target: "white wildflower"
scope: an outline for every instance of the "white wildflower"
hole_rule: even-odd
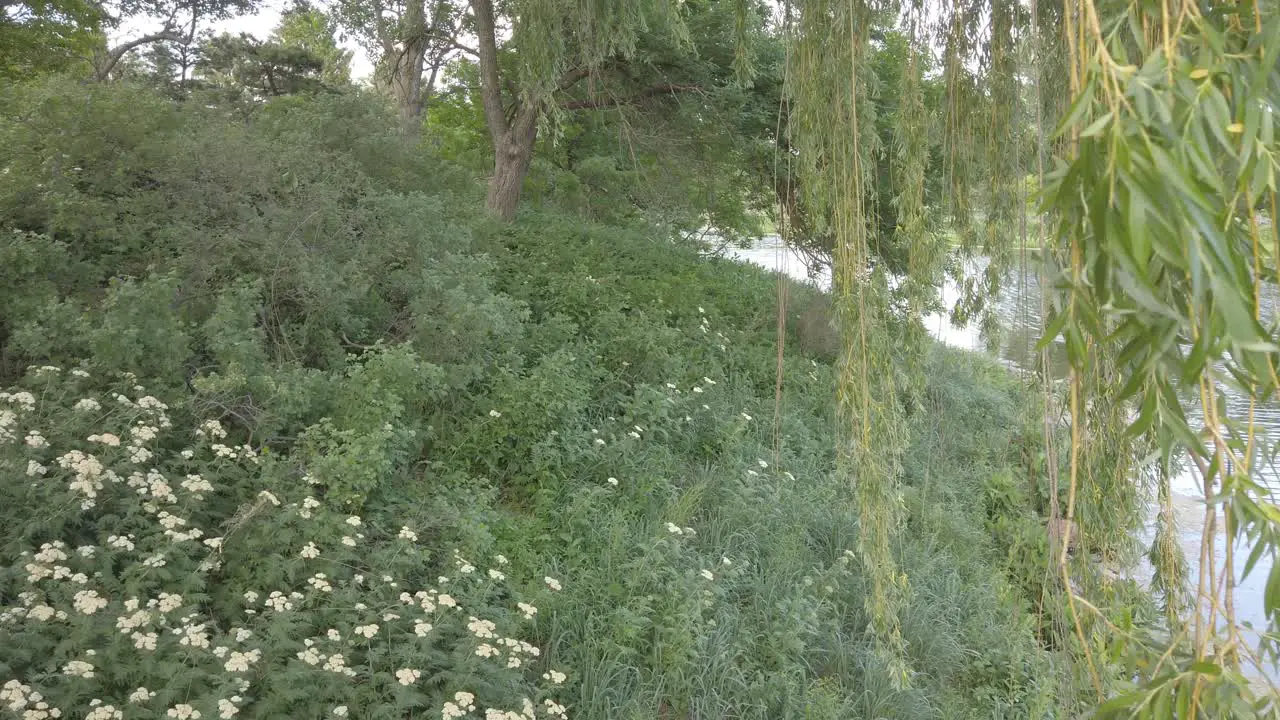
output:
[[[714,581],[714,575],[711,571],[706,569],[702,569],[699,574],[705,579],[709,581]]]
[[[81,590],[74,595],[73,606],[77,612],[87,615],[91,615],[108,605],[108,601],[93,590]]]
[[[252,664],[258,661],[262,655],[261,650],[254,649],[247,652],[231,652],[229,657],[223,667],[229,672],[244,672],[248,671]]]
[[[93,665],[87,662],[79,660],[74,660],[65,664],[62,669],[62,674],[70,676],[85,678],[93,678],[95,674]]]
[[[140,650],[155,651],[159,637],[157,633],[153,632],[142,633],[140,632],[134,632],[129,636],[134,643],[135,648]]]
[[[179,720],[199,720],[201,713],[190,705],[185,703],[178,704],[168,709],[167,716]]]
[[[403,526],[400,530],[398,536],[399,539],[407,540],[414,543],[417,539],[416,533],[406,526]]]
[[[403,668],[396,671],[395,675],[399,683],[405,686],[413,685],[421,676],[421,671],[415,669]]]
[[[55,617],[56,611],[53,607],[42,604],[34,607],[27,611],[26,618],[40,622],[47,621]]]
[[[379,627],[377,624],[367,624],[369,625],[357,626],[353,631],[355,634],[363,636],[370,639],[377,634]]]
[[[479,619],[473,616],[469,618],[467,629],[478,638],[486,639],[495,637],[496,624],[491,621]]]
[[[225,698],[218,701],[219,717],[223,720],[229,720],[239,712],[239,708],[231,701]]]
[[[563,588],[557,579],[547,576],[549,577],[544,577],[544,581],[548,588],[554,591],[559,591]]]
[[[143,703],[156,695],[155,691],[150,691],[145,687],[139,687],[128,696],[128,700],[133,703]]]

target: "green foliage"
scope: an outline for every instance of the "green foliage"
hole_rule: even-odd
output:
[[[28,2],[6,3],[0,7],[0,78],[11,81],[41,73],[64,71],[72,69],[88,70],[88,57],[101,41],[100,30],[104,19],[102,5],[88,0],[35,0]]]
[[[1025,564],[1011,563],[998,543],[1007,528],[1039,524],[1038,499],[1015,491],[988,499],[987,482],[1030,487],[1021,453],[1037,406],[1003,370],[973,356],[937,350],[922,364],[925,410],[905,416],[900,517],[906,525],[889,551],[911,581],[901,606],[902,642],[916,676],[901,689],[869,629],[870,578],[858,566],[861,505],[837,467],[829,297],[793,287],[794,311],[815,321],[787,327],[782,402],[777,404],[776,279],[639,224],[601,225],[547,204],[505,227],[473,214],[480,201],[465,173],[399,138],[396,120],[359,95],[278,98],[248,112],[172,103],[136,86],[85,87],[53,81],[6,91],[0,153],[0,259],[0,345],[8,394],[0,399],[0,482],[0,664],[10,704],[48,702],[68,716],[125,709],[138,686],[148,687],[147,713],[187,704],[210,719],[233,705],[239,717],[330,716],[335,707],[374,717],[438,714],[464,690],[478,706],[521,714],[526,696],[545,718],[563,705],[580,717],[965,718],[1074,716],[1078,689],[1038,641]],[[141,610],[148,624],[119,632],[116,621]],[[59,466],[75,450],[103,465]],[[29,564],[58,575],[31,582]],[[146,386],[173,407],[141,398]]]
[[[261,42],[244,33],[234,37],[225,33],[209,40],[202,50],[197,70],[205,82],[248,101],[321,89],[326,59],[305,46],[278,41]]]
[[[282,14],[280,22],[273,34],[273,39],[288,48],[297,48],[321,60],[323,64],[320,76],[321,81],[331,87],[344,87],[351,84],[351,69],[352,51],[343,50],[337,43],[336,36],[338,31],[335,21],[323,11],[304,2],[300,2]]]
[[[13,480],[1,488],[6,526],[0,593],[12,603],[0,615],[4,704],[15,714],[55,708],[106,719],[137,710],[175,717],[342,716],[351,708],[362,716],[385,718],[479,702],[517,717],[536,701],[549,716],[557,707],[550,697],[563,678],[521,634],[539,609],[515,598],[543,601],[555,588],[514,588],[503,571],[506,560],[499,554],[481,571],[461,554],[426,551],[417,535],[446,529],[388,525],[383,517],[359,517],[341,507],[342,485],[326,483],[324,462],[298,482],[296,462],[261,457],[248,445],[232,447],[220,422],[170,417],[167,407],[129,379],[105,384],[80,368],[67,373],[44,366],[0,398],[0,468]]]
[[[1066,159],[1044,178],[1043,207],[1053,213],[1058,241],[1053,316],[1045,337],[1063,339],[1071,367],[1072,498],[1078,486],[1086,537],[1097,537],[1104,551],[1121,531],[1116,514],[1134,524],[1134,482],[1139,449],[1148,446],[1161,479],[1162,516],[1155,552],[1165,604],[1175,610],[1167,628],[1115,639],[1110,650],[1137,669],[1100,713],[1108,717],[1275,717],[1275,695],[1256,691],[1241,668],[1271,673],[1275,658],[1268,638],[1280,617],[1280,568],[1271,567],[1264,600],[1269,626],[1257,643],[1238,625],[1231,598],[1239,567],[1246,576],[1260,559],[1280,552],[1280,532],[1270,490],[1260,476],[1277,450],[1255,426],[1254,407],[1277,393],[1275,324],[1261,316],[1261,298],[1275,277],[1277,155],[1274,102],[1280,74],[1274,38],[1280,27],[1274,6],[1240,4],[1195,10],[1186,24],[1144,13],[1139,7],[1100,7],[1083,0],[1068,12],[1089,12],[1093,24],[1071,43],[1073,102],[1059,126],[1070,145]],[[1171,516],[1167,480],[1178,458],[1187,457],[1206,502],[1202,557],[1215,558],[1217,541],[1225,543],[1221,576],[1211,560],[1203,564],[1191,618],[1176,617],[1185,570],[1168,543]],[[1227,390],[1247,399],[1247,410],[1226,406]],[[1213,530],[1220,508],[1226,533],[1220,541]],[[1251,547],[1248,559],[1233,557],[1234,548]]]

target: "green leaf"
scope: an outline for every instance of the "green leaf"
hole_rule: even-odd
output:
[[[1092,137],[1097,135],[1103,131],[1110,122],[1113,116],[1112,112],[1109,111],[1095,120],[1086,128],[1081,133],[1081,137]]]

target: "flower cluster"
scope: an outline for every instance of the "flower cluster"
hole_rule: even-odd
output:
[[[404,552],[420,540],[412,526],[395,521],[389,534],[377,523],[330,506],[320,481],[276,482],[250,446],[233,444],[231,430],[215,419],[175,432],[165,404],[132,382],[116,391],[88,397],[83,376],[46,372],[42,383],[74,378],[78,385],[62,393],[0,392],[0,465],[17,467],[36,482],[0,487],[4,505],[61,508],[67,515],[47,527],[94,528],[101,545],[53,536],[19,555],[0,559],[22,585],[12,605],[0,605],[0,646],[18,633],[35,657],[47,657],[62,646],[75,652],[50,676],[35,665],[13,667],[16,676],[0,689],[0,704],[26,720],[67,716],[109,720],[140,714],[176,720],[228,719],[265,712],[254,706],[273,702],[269,693],[251,692],[259,677],[276,674],[315,691],[302,714],[344,718],[356,708],[392,707],[403,700],[386,693],[387,685],[422,688],[422,678],[450,674],[461,657],[481,658],[477,687],[525,687],[525,696],[487,698],[487,705],[516,704],[521,710],[483,709],[485,716],[527,720],[566,713],[557,702],[536,706],[566,675],[546,667],[539,647],[521,639],[516,625],[535,619],[539,608],[515,597],[495,607],[492,597],[507,597],[508,560],[499,554],[486,564],[455,551],[450,571],[429,584]],[[454,688],[431,707],[445,718],[476,714],[481,705],[474,693]],[[547,575],[542,581],[548,591],[561,590],[561,582]]]

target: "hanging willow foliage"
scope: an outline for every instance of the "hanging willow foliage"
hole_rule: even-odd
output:
[[[887,279],[871,265],[867,238],[873,219],[867,201],[874,153],[880,150],[874,129],[871,74],[868,65],[868,32],[876,9],[863,2],[832,3],[820,1],[802,4],[798,9],[792,42],[789,92],[795,101],[790,118],[791,143],[796,147],[808,203],[814,215],[825,220],[835,237],[833,280],[838,318],[845,342],[839,364],[837,396],[841,434],[837,450],[839,471],[853,482],[860,520],[860,560],[869,580],[867,611],[885,664],[897,686],[905,686],[909,678],[898,618],[906,592],[906,580],[892,557],[891,542],[900,516],[896,482],[906,434],[896,395],[890,340],[885,326]]]
[[[1016,25],[1021,22],[1015,0],[997,0],[994,16],[984,0],[973,0],[965,5],[857,0],[799,0],[786,6],[790,46],[788,76],[789,107],[788,146],[794,149],[808,218],[816,230],[834,237],[833,286],[844,345],[839,365],[837,394],[841,432],[838,465],[853,487],[860,518],[860,557],[870,585],[866,609],[884,662],[897,686],[908,685],[910,674],[898,622],[910,588],[891,551],[901,518],[901,455],[908,443],[905,413],[925,383],[919,361],[928,347],[921,316],[935,302],[946,255],[945,238],[924,204],[930,135],[936,122],[943,135],[952,222],[967,254],[981,252],[993,259],[981,280],[970,280],[966,315],[976,314],[1005,272],[1021,199],[1021,174],[1012,170],[1018,150],[1014,116],[997,106],[1013,102],[1019,95],[1015,66]],[[900,29],[907,38],[906,59],[897,82],[899,97],[878,103],[885,84],[870,63],[873,26]],[[927,115],[924,95],[925,69],[939,40],[947,48],[942,68],[949,99],[945,116],[935,121]],[[876,164],[887,155],[896,225],[889,236],[880,236]],[[905,249],[906,273],[893,278],[883,262],[886,243]],[[888,148],[875,130],[880,108],[892,107],[894,132]],[[974,221],[972,201],[978,196],[987,210],[985,222]]]
[[[1125,456],[1092,462],[1109,451],[1100,441],[1127,424],[1129,436],[1145,436],[1161,453],[1161,526],[1157,535],[1158,581],[1170,613],[1180,609],[1179,563],[1170,550],[1171,512],[1167,479],[1178,457],[1188,458],[1206,499],[1196,600],[1188,626],[1173,619],[1163,637],[1116,637],[1112,650],[1128,655],[1134,672],[1128,690],[1103,704],[1101,715],[1201,718],[1278,716],[1274,693],[1261,695],[1242,670],[1242,659],[1259,664],[1271,644],[1246,637],[1236,620],[1232,601],[1236,577],[1280,550],[1280,515],[1259,473],[1277,451],[1254,422],[1256,404],[1277,397],[1277,325],[1261,318],[1263,284],[1274,280],[1280,243],[1275,227],[1277,154],[1274,117],[1280,92],[1280,17],[1257,2],[1198,4],[1182,0],[1150,1],[1121,5],[1065,0],[1064,15],[1073,102],[1062,123],[1062,136],[1069,139],[1067,159],[1046,178],[1044,206],[1056,219],[1058,238],[1068,253],[1047,338],[1062,337],[1071,367],[1070,390],[1073,435],[1070,494],[1097,492],[1103,504],[1134,486]],[[1272,633],[1280,610],[1280,567],[1272,566],[1264,602]],[[1230,416],[1225,401],[1228,393],[1247,400],[1248,410]],[[1117,475],[1102,485],[1093,473],[1097,465],[1110,466]],[[1189,419],[1184,404],[1199,408],[1200,428]],[[1244,564],[1232,555],[1241,546],[1253,547]],[[1224,566],[1216,568],[1217,542],[1223,542]],[[1096,438],[1080,431],[1100,428]]]
[[[1276,659],[1280,569],[1272,564],[1265,603],[1270,627],[1261,642],[1246,642],[1232,608],[1235,578],[1280,552],[1280,515],[1258,473],[1278,452],[1254,422],[1255,408],[1280,390],[1277,320],[1262,320],[1263,283],[1279,280],[1280,238],[1275,227],[1278,157],[1274,118],[1280,93],[1280,24],[1273,4],[1247,0],[1199,5],[1189,0],[1068,0],[1043,6],[1011,0],[894,3],[868,0],[793,0],[784,10],[789,40],[787,147],[798,165],[809,226],[834,238],[834,288],[844,341],[837,390],[841,436],[839,468],[849,479],[860,511],[860,559],[870,584],[866,609],[883,658],[900,687],[911,677],[898,621],[911,589],[892,552],[900,518],[898,481],[909,393],[922,385],[918,361],[926,346],[919,322],[949,263],[924,197],[929,150],[922,138],[936,128],[942,139],[947,215],[961,261],[981,253],[990,262],[974,276],[964,262],[949,264],[964,291],[953,317],[992,321],[988,300],[1000,290],[1025,214],[1024,193],[1030,164],[1039,178],[1041,210],[1054,232],[1040,232],[1046,328],[1042,342],[1051,518],[1078,522],[1080,551],[1070,563],[1065,536],[1054,543],[1052,598],[1060,599],[1070,621],[1052,641],[1078,655],[1105,714],[1190,718],[1278,716],[1274,695],[1260,695],[1241,670],[1242,660]],[[1090,556],[1127,565],[1138,555],[1135,538],[1152,492],[1159,506],[1151,558],[1166,619],[1153,625],[1110,614],[1104,601],[1113,590]],[[1178,549],[1170,479],[1187,457],[1207,498],[1196,601],[1187,593],[1185,560]],[[874,128],[880,82],[869,63],[875,23],[901,29],[909,38],[906,66],[898,82],[892,147],[884,148]],[[882,261],[874,165],[887,152],[897,221],[891,240],[907,257],[905,276],[891,278]],[[1050,379],[1046,346],[1061,338],[1068,358],[1065,508],[1058,505],[1056,389]],[[946,95],[939,118],[929,118],[923,102],[924,58],[940,56]],[[1227,392],[1248,399],[1247,413],[1227,413]],[[1215,566],[1218,526],[1225,528],[1224,567]],[[1200,427],[1188,419],[1187,404],[1199,407]],[[1244,562],[1232,555],[1242,545],[1252,549]],[[1048,155],[1063,158],[1047,171]]]

